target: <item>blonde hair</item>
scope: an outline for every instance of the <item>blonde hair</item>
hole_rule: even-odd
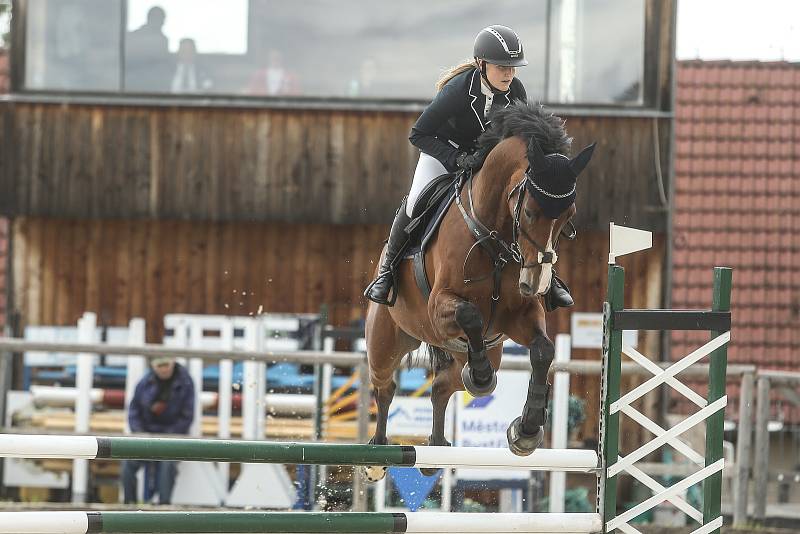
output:
[[[475,60],[466,60],[456,66],[449,68],[436,83],[436,89],[438,93],[452,78],[472,68],[477,68],[477,64]]]

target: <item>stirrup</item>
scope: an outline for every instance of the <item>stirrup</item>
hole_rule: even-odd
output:
[[[375,303],[391,307],[395,304],[397,297],[397,280],[393,269],[378,274],[374,280],[367,286],[363,293],[364,297]],[[391,277],[391,284],[386,298],[381,298],[371,295],[374,286],[386,276]]]

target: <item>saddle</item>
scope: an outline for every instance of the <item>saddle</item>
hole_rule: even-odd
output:
[[[426,300],[431,295],[431,286],[425,268],[425,252],[430,241],[436,234],[442,220],[461,189],[463,172],[445,174],[436,178],[423,190],[415,204],[412,214],[412,221],[406,226],[406,230],[409,235],[409,246],[404,257],[413,259],[415,281]]]

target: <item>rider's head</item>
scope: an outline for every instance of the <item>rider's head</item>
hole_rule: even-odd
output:
[[[484,80],[492,90],[504,92],[508,90],[515,75],[515,68],[527,65],[521,40],[513,29],[501,25],[492,25],[481,30],[476,37],[474,45],[474,57]]]

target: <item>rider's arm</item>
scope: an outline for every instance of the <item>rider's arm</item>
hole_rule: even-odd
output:
[[[438,130],[450,118],[458,114],[463,108],[465,104],[465,98],[462,88],[452,80],[446,84],[422,113],[412,128],[409,138],[410,142],[422,151],[438,160],[450,171],[456,170],[456,158],[458,154],[458,150],[450,144],[435,137]]]

